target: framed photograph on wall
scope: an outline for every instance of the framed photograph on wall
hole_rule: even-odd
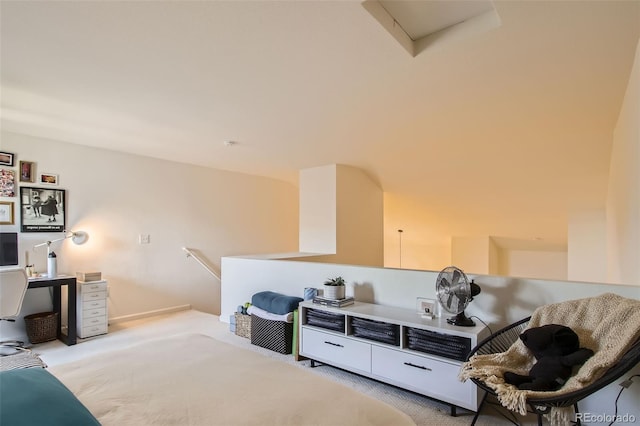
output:
[[[63,232],[65,229],[65,220],[66,216],[65,212],[66,200],[65,195],[66,191],[62,189],[52,189],[21,186],[20,191],[21,232]]]
[[[15,197],[15,171],[8,169],[0,169],[0,197]]]
[[[45,173],[41,173],[39,176],[39,182],[40,184],[51,185],[55,185],[57,186],[59,182],[59,178],[57,174]]]
[[[20,161],[20,179],[19,177],[20,182],[34,182],[35,162]]]
[[[12,225],[15,223],[14,216],[14,202],[6,201],[0,201],[0,225]]]
[[[9,166],[14,166],[14,157],[15,157],[13,153],[5,152],[0,152],[0,165]]]
[[[418,297],[417,300],[417,313],[424,318],[430,319],[437,318],[439,315],[438,309],[439,305],[435,299],[424,298]]]

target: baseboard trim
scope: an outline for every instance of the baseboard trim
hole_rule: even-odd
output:
[[[185,305],[181,305],[165,308],[149,311],[134,314],[126,315],[110,318],[108,320],[109,324],[113,324],[128,321],[146,318],[159,315],[177,312],[181,311],[190,310],[192,305],[187,304]]]

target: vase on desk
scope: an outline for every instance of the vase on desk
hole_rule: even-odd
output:
[[[57,272],[57,258],[55,252],[54,253],[53,251],[49,253],[47,261],[47,275],[49,278],[53,278],[57,277],[58,273]]]

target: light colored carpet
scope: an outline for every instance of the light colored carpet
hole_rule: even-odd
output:
[[[437,426],[470,425],[474,413],[458,408],[458,417],[449,416],[449,406],[445,404],[411,392],[329,366],[310,367],[310,361],[295,361],[292,355],[283,355],[251,344],[249,340],[235,335],[229,331],[229,325],[220,321],[218,317],[208,314],[192,310],[140,320],[117,324],[110,326],[108,335],[82,341],[77,345],[68,347],[57,341],[38,345],[37,350],[48,365],[52,367],[102,353],[108,350],[124,348],[135,345],[145,340],[188,333],[203,333],[230,344],[260,353],[266,356],[322,376],[351,387],[356,390],[393,406],[410,416],[418,426]],[[477,423],[482,426],[507,425],[511,423],[495,413],[492,407],[485,408]],[[523,425],[536,424],[534,417],[530,416],[524,419],[518,418]]]
[[[412,419],[397,408],[341,384],[252,351],[242,349],[202,334],[184,334],[145,341],[133,347],[109,352],[49,368],[50,372],[61,380],[104,426],[366,426],[414,426]]]

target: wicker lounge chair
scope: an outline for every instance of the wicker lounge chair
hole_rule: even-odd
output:
[[[537,415],[538,425],[542,425],[542,416],[549,413],[552,407],[573,407],[576,414],[579,413],[578,402],[616,380],[640,362],[640,339],[635,341],[616,363],[609,368],[601,377],[583,388],[549,398],[530,398],[526,400],[529,410]],[[531,317],[527,317],[499,330],[478,344],[470,353],[467,360],[476,354],[490,354],[504,352],[516,341],[527,326]],[[482,381],[475,378],[470,379],[485,392],[483,399],[472,421],[474,426],[482,409],[486,402],[489,395],[496,396],[495,392]],[[576,416],[576,424],[581,424],[579,416]]]

